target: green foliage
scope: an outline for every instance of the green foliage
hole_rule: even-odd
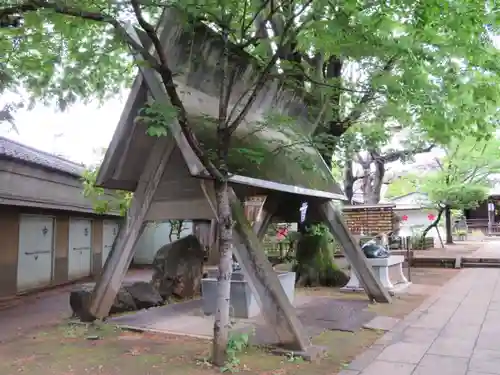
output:
[[[123,216],[125,216],[130,205],[132,197],[132,193],[124,191],[116,190],[111,192],[107,192],[102,188],[96,186],[96,179],[98,172],[98,168],[90,168],[85,171],[82,178],[83,190],[84,196],[92,201],[95,212],[100,214],[104,214],[110,212],[118,212]]]
[[[488,197],[489,185],[488,183],[465,183],[461,182],[446,184],[442,185],[443,181],[439,175],[431,176],[428,181],[424,184],[424,188],[429,194],[430,199],[434,202],[439,202],[448,205],[457,209],[465,209],[476,208],[480,202],[484,201]]]
[[[386,191],[385,196],[387,198],[392,198],[404,195],[418,191],[418,184],[420,180],[420,176],[414,173],[409,173],[402,176],[400,176],[389,184]]]
[[[316,123],[325,129],[332,123],[347,129],[356,123],[363,124],[375,122],[382,124],[395,120],[402,126],[418,125],[432,138],[445,142],[453,136],[464,134],[484,134],[489,131],[499,108],[498,80],[499,52],[495,47],[491,36],[499,34],[496,11],[481,1],[439,3],[435,1],[418,4],[409,1],[395,2],[332,2],[328,0],[283,2],[273,3],[273,11],[269,7],[270,3],[254,0],[237,1],[233,0],[159,0],[152,2],[141,2],[147,18],[154,23],[165,4],[184,10],[186,24],[200,19],[218,32],[226,33],[230,41],[254,56],[264,65],[275,65],[271,72],[301,90],[305,90],[312,96],[310,112],[320,114],[322,119]],[[125,44],[109,23],[110,19],[137,23],[129,1],[103,0],[66,0],[63,8],[73,10],[78,17],[63,15],[61,10],[47,9],[47,4],[60,4],[51,0],[31,2],[45,5],[43,10],[23,12],[22,27],[1,29],[0,48],[3,57],[1,82],[4,89],[25,89],[33,99],[59,103],[62,109],[76,100],[101,100],[115,94],[127,84],[135,71]],[[259,20],[274,32],[265,37],[255,38]],[[0,10],[21,4],[19,0],[2,0]],[[280,58],[273,64],[271,57],[278,45],[282,47]],[[375,137],[385,136],[376,125]],[[442,17],[442,8],[455,17]],[[153,126],[152,133],[156,135],[164,133]]]
[[[246,349],[249,345],[249,335],[246,333],[232,333],[229,338],[226,350],[227,358],[226,365],[220,368],[221,372],[229,372],[234,373],[239,371],[240,359],[239,361],[238,355]]]
[[[161,104],[156,102],[146,104],[146,106],[140,110],[139,115],[135,119],[135,121],[141,121],[147,125],[147,134],[155,137],[166,136],[168,131],[168,124],[175,120],[177,116],[177,111],[172,105],[168,103]]]
[[[0,53],[2,57],[0,64],[0,87],[4,90],[27,91],[31,104],[38,102],[56,104],[62,111],[77,100],[88,102],[96,100],[102,101],[116,94],[130,83],[135,72],[127,48],[123,42],[113,31],[113,27],[106,23],[58,14],[51,10],[42,10],[23,13],[23,21],[20,28],[0,28]],[[110,15],[114,17],[123,12],[121,2],[102,0],[66,0],[64,6]],[[11,6],[17,6],[24,2],[14,0],[1,0],[0,11]]]
[[[422,174],[417,183],[419,190],[427,194],[430,200],[437,205],[446,205],[454,209],[462,209],[473,208],[486,199],[492,184],[491,176],[500,172],[500,140],[493,138],[478,140],[471,137],[465,138],[455,138],[448,144],[444,146],[445,156],[440,159],[436,159],[436,166],[433,172]]]

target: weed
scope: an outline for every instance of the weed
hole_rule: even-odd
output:
[[[239,361],[238,354],[240,353],[248,347],[249,343],[249,334],[245,333],[236,333],[230,335],[228,342],[226,350],[227,356],[227,361],[225,366],[221,368],[221,372],[229,372],[234,373],[239,371],[240,359]]]
[[[303,363],[304,361],[303,357],[294,355],[294,353],[290,352],[286,354],[287,362],[299,363]]]

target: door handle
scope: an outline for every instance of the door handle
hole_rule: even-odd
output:
[[[49,250],[45,251],[39,251],[29,252],[25,252],[25,255],[32,255],[45,254],[49,254],[52,252]]]

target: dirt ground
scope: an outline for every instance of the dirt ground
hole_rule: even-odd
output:
[[[17,335],[0,344],[0,374],[5,375],[17,374],[36,375],[84,375],[88,374],[117,375],[192,375],[207,375],[220,373],[219,369],[212,368],[207,361],[210,349],[210,342],[191,338],[161,335],[136,333],[120,330],[112,326],[103,324],[94,326],[72,325],[65,320],[52,321],[41,327],[28,326],[26,330],[20,329]],[[306,372],[312,375],[329,375],[337,373],[358,354],[373,343],[383,332],[369,330],[360,330],[354,333],[333,331],[328,331],[314,339],[314,343],[326,347],[327,352],[324,358],[314,363],[308,363],[296,358],[273,356],[261,348],[248,348],[237,355],[238,363],[234,362],[233,370],[238,370],[243,374],[268,375],[297,375]],[[380,304],[372,305],[368,308],[378,314],[402,318],[414,309],[430,294],[456,274],[456,269],[413,269],[412,280],[416,287],[413,292],[394,297],[394,302],[389,305]],[[361,299],[366,297],[361,294],[346,294],[330,288],[312,288],[297,291],[306,294]],[[0,319],[3,330],[4,322],[2,312]]]

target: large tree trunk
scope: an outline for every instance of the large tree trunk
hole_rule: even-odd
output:
[[[230,291],[232,271],[232,260],[233,256],[232,247],[232,218],[228,192],[228,186],[227,182],[222,183],[218,182],[216,185],[216,201],[219,220],[218,231],[219,248],[220,254],[218,279],[217,298],[214,328],[213,355],[212,359],[214,364],[218,366],[224,366],[226,359],[226,351],[229,337],[230,319]]]
[[[450,206],[447,205],[445,208],[445,215],[446,235],[446,244],[453,244],[452,222],[451,211]]]
[[[376,204],[380,202],[381,196],[381,191],[385,175],[385,163],[383,159],[376,150],[372,150],[366,160],[359,159],[361,165],[363,169],[363,174],[362,178],[363,186],[363,198],[365,204]],[[372,172],[372,162],[374,165],[374,169]]]
[[[297,245],[296,256],[296,264],[293,271],[296,272],[296,280],[298,286],[343,286],[347,283],[348,278],[339,268],[334,262],[335,242],[333,237],[327,228],[317,223],[305,222],[299,228],[301,235]]]

